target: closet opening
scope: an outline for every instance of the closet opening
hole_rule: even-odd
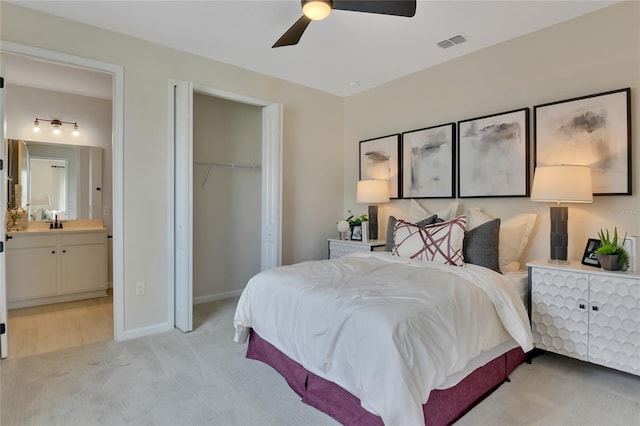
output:
[[[195,92],[193,98],[193,293],[194,304],[202,303],[234,296],[261,267],[261,209],[262,107]]]
[[[174,230],[172,243],[171,264],[174,280],[169,313],[175,327],[185,332],[193,330],[193,305],[239,296],[249,279],[259,271],[281,265],[282,155],[282,105],[201,86],[196,87],[190,82],[169,80],[170,110],[173,140],[171,147],[174,171],[170,201],[174,207],[173,215],[170,219]]]

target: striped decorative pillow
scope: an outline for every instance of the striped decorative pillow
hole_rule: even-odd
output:
[[[457,266],[464,266],[463,243],[466,226],[466,216],[462,215],[448,221],[422,227],[399,219],[395,224],[393,236],[394,243],[392,253],[397,256],[420,260],[425,260]]]

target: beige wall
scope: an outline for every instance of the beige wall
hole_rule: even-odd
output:
[[[343,162],[343,102],[341,98],[263,75],[90,26],[39,13],[4,2],[0,2],[0,39],[124,66],[124,256],[124,327],[127,331],[166,324],[168,292],[173,291],[168,284],[168,210],[169,182],[168,79],[173,78],[193,82],[197,85],[284,104],[283,193],[283,263],[290,263],[322,257],[326,250],[325,237],[334,231],[336,217],[342,212]],[[135,296],[136,281],[146,281],[146,295]]]
[[[640,2],[625,2],[620,4],[465,56],[348,98],[345,102],[345,137],[344,156],[345,162],[344,209],[355,208],[364,212],[365,207],[355,205],[355,188],[358,177],[358,141],[374,137],[487,115],[540,104],[627,87],[631,87],[633,162],[632,183],[634,196],[598,196],[591,205],[569,204],[569,258],[581,258],[587,239],[596,236],[599,228],[615,226],[631,235],[640,235],[640,175],[637,171],[640,163],[640,148],[637,141],[640,127],[638,96],[640,88]],[[549,204],[532,202],[527,198],[466,199],[461,199],[460,213],[470,206],[481,206],[494,216],[508,217],[517,212],[534,212],[539,215],[532,240],[523,260],[548,257]],[[381,212],[381,224],[389,214],[407,215],[409,200],[398,200],[385,205]],[[418,200],[422,205],[433,211],[446,205],[453,200]],[[533,163],[533,131],[531,141],[531,159]]]
[[[193,253],[193,293],[195,302],[203,302],[233,294],[244,288],[249,279],[261,270],[261,169],[235,168],[195,165],[193,193],[194,212]],[[193,154],[194,162],[216,163],[261,164],[261,150],[262,108],[195,93],[193,100]]]

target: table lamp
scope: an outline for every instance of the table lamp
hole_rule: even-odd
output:
[[[569,263],[567,259],[567,250],[568,236],[567,232],[568,208],[559,206],[563,203],[589,203],[593,202],[591,171],[590,166],[574,165],[552,165],[535,167],[531,196],[531,201],[548,202],[555,202],[556,206],[550,207],[550,218],[551,222],[550,233],[550,262],[564,264]]]
[[[388,182],[385,180],[362,180],[357,182],[357,191],[356,198],[358,203],[365,203],[369,204],[368,209],[368,236],[369,240],[378,240],[378,208],[377,204],[389,202],[389,197]]]

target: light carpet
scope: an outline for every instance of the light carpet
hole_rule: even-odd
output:
[[[194,331],[186,334],[176,331],[120,343],[107,341],[30,357],[0,361],[0,423],[5,426],[26,425],[336,425],[333,419],[301,402],[279,374],[263,363],[245,358],[246,345],[233,344],[232,320],[237,298],[194,306]],[[640,377],[549,354],[534,358],[533,364],[520,366],[511,376],[512,382],[504,385],[459,421],[459,425],[640,425]]]

